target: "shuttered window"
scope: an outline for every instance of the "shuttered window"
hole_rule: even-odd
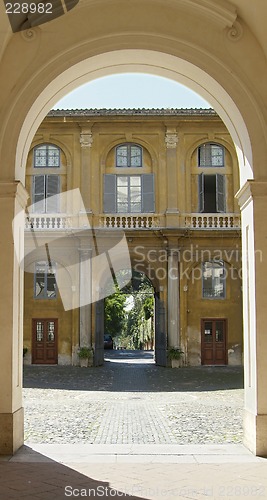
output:
[[[106,174],[104,177],[104,213],[151,213],[155,211],[154,188],[154,174],[148,174],[128,176],[122,175]]]
[[[50,174],[52,175],[37,175],[33,176],[33,193],[34,213],[56,213],[59,211],[58,200],[58,196],[54,196],[60,193],[60,179],[59,175]]]
[[[223,213],[226,211],[225,188],[225,176],[220,174],[212,175],[204,175],[202,172],[198,177],[198,185],[199,207],[199,212],[210,213]]]

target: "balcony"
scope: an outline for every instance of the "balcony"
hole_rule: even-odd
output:
[[[240,229],[241,225],[241,220],[239,215],[235,214],[230,214],[222,213],[218,214],[202,213],[193,213],[191,214],[184,215],[184,227],[192,229]]]
[[[150,229],[159,227],[159,218],[157,215],[151,214],[146,215],[142,214],[136,215],[105,215],[100,217],[100,226],[106,228],[111,228],[132,229]]]
[[[82,230],[86,227],[90,227],[107,229],[140,230],[167,229],[166,218],[164,214],[104,214],[96,215],[83,213],[75,215],[57,214],[31,214],[26,217],[25,224],[25,229],[28,231],[32,230],[37,231],[60,231],[76,229]],[[177,214],[175,217],[175,223],[170,229],[210,230],[236,230],[240,229],[240,216],[236,214],[214,214],[192,213],[190,214]]]
[[[28,230],[40,231],[41,230],[61,230],[70,229],[72,225],[71,218],[63,214],[31,214],[25,217],[25,229]]]

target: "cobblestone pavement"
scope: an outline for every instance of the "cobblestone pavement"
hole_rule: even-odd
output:
[[[240,443],[242,439],[243,379],[242,367],[187,367],[178,369],[164,368],[155,366],[152,352],[115,351],[106,353],[104,367],[90,368],[55,366],[24,366],[25,443],[49,443],[126,444],[163,444]]]

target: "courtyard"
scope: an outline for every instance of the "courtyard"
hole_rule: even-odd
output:
[[[114,351],[106,352],[104,367],[84,368],[68,366],[24,366],[25,444],[92,444],[104,445],[119,444],[132,445],[151,445],[222,444],[235,444],[242,443],[243,393],[243,367],[220,366],[216,367],[188,367],[176,369],[158,367],[154,363],[152,351]]]

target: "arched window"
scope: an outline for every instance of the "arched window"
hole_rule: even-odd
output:
[[[56,168],[60,167],[60,148],[54,145],[50,144],[41,144],[43,145],[36,146],[34,149],[34,168]]]
[[[120,167],[124,168],[131,167],[142,167],[142,148],[139,146],[135,144],[125,144],[118,146],[116,149],[116,167]]]
[[[224,147],[218,144],[212,143],[206,143],[199,146],[198,151],[198,166],[203,168],[204,167],[224,167]]]

